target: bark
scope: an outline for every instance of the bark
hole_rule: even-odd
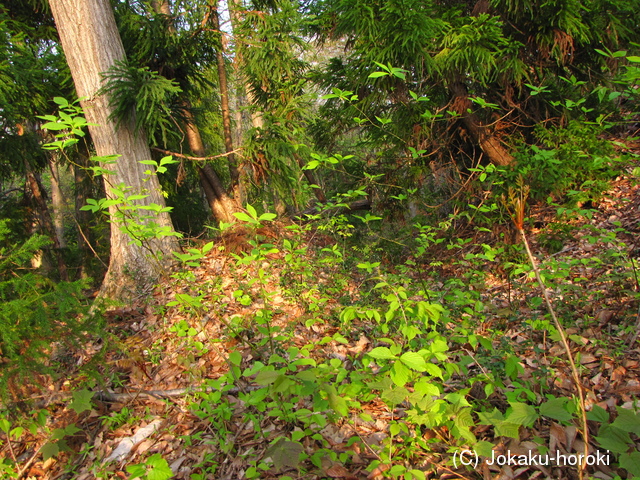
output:
[[[124,185],[132,188],[128,194],[142,193],[149,196],[137,203],[141,205],[155,204],[165,206],[157,177],[144,175],[146,168],[138,162],[152,158],[144,133],[135,131],[134,122],[122,123],[118,129],[115,122],[109,118],[113,111],[106,96],[99,91],[103,83],[101,74],[111,68],[117,62],[125,59],[125,54],[109,0],[50,0],[50,4],[61,42],[79,97],[84,99],[81,103],[90,126],[90,131],[98,156],[121,155],[114,165],[104,165],[114,172],[105,177],[105,190],[108,198],[115,198],[114,186]],[[130,236],[117,225],[111,224],[111,253],[110,264],[99,296],[124,300],[130,299],[157,281],[164,272],[163,265],[172,260],[171,252],[179,248],[177,240],[174,236],[164,236],[144,242],[140,245],[132,244]],[[161,228],[168,228],[172,234],[173,228],[167,212],[156,214],[153,222]],[[118,206],[114,205],[109,210],[112,219],[117,218]]]
[[[240,10],[243,8],[240,0],[231,0],[228,3],[233,32],[236,33],[242,20],[240,14]],[[252,108],[251,113],[252,124],[254,128],[259,129],[264,128],[264,121],[261,112],[253,108]],[[246,79],[243,83],[247,102],[251,107],[255,107],[256,103],[255,98],[251,89],[250,83]],[[238,35],[235,35],[236,45],[236,54],[235,58],[236,62],[236,70],[239,71],[243,62],[242,50],[240,45],[241,39],[239,39]]]
[[[64,236],[64,207],[65,203],[63,194],[60,183],[59,170],[59,164],[57,158],[49,158],[49,165],[51,176],[51,197],[53,213],[52,218],[55,231],[61,249],[62,248],[66,248],[66,242]]]
[[[224,57],[224,44],[220,27],[218,11],[216,4],[217,0],[215,0],[211,5],[211,21],[215,30],[219,33],[220,39],[220,46],[216,52],[221,104],[221,109],[223,124],[223,129],[225,148],[226,153],[233,152],[234,148],[231,127],[231,114],[229,104],[229,95],[227,81],[227,76]],[[239,182],[240,176],[235,154],[228,154],[228,161],[233,195],[237,202],[242,204],[243,199],[240,198],[240,193]]]
[[[202,188],[204,192],[213,215],[217,220],[230,223],[236,220],[232,213],[239,211],[235,202],[230,198],[212,167],[205,165],[205,167],[198,167],[198,172]],[[206,152],[197,124],[191,110],[191,104],[186,97],[182,102],[185,114],[185,127],[187,139],[191,151],[195,156],[204,157]],[[166,16],[168,20],[167,27],[170,33],[177,33],[172,18],[170,6],[167,0],[152,0],[151,4],[154,11]],[[228,100],[228,93],[223,94],[222,79],[221,80],[221,97],[226,101],[227,123],[223,121],[226,153],[233,151],[233,142],[230,136],[230,126]],[[222,63],[224,83],[224,92],[227,92],[226,79],[226,71],[224,71],[224,59],[220,51],[218,58],[218,66],[220,70],[220,62],[222,57]],[[237,172],[233,155],[229,155],[230,170],[232,174],[232,181],[234,170],[230,168],[232,164]],[[212,8],[218,27],[219,32],[219,23],[217,15],[217,9]],[[225,108],[224,103],[222,108],[224,117]]]
[[[461,116],[462,121],[474,142],[479,145],[481,149],[487,156],[492,163],[499,166],[505,166],[511,164],[514,158],[504,147],[500,141],[487,126],[483,125],[478,116],[468,111],[471,107],[471,102],[468,98],[468,93],[464,84],[460,82],[453,82],[450,87],[451,92],[454,98],[454,107]]]
[[[206,164],[202,167],[198,167],[198,171],[202,187],[205,193],[209,205],[215,218],[220,221],[230,223],[236,220],[232,213],[239,211],[233,200],[229,197],[218,176],[211,166]],[[205,149],[199,131],[188,109],[186,128],[187,138],[191,152],[195,155],[201,157],[205,156]]]
[[[45,233],[51,238],[59,272],[61,281],[69,281],[66,265],[62,254],[60,242],[50,213],[46,201],[42,186],[26,159],[25,161],[26,181],[38,210],[39,215],[42,227]]]
[[[81,209],[87,204],[87,199],[90,197],[92,189],[91,180],[87,169],[89,165],[89,151],[80,151],[74,168],[75,198],[74,196],[76,225],[77,231],[77,244],[80,251],[81,259],[80,278],[86,278],[89,262],[93,247],[91,245],[92,239],[92,235],[90,227],[91,217],[90,211]]]

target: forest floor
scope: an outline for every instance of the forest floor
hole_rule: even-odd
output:
[[[463,321],[468,338],[487,338],[495,350],[489,355],[471,341],[449,342],[446,363],[464,363],[468,367],[440,382],[441,396],[462,392],[461,404],[482,404],[484,412],[507,412],[515,397],[535,405],[545,398],[575,398],[576,390],[561,342],[538,324],[549,320],[536,283],[527,272],[509,271],[481,235],[453,249],[443,243],[430,245],[426,253],[439,262],[412,259],[420,268],[401,270],[390,264],[350,266],[344,256],[321,256],[333,248],[326,235],[316,230],[296,235],[279,224],[257,233],[242,229],[226,237],[184,272],[156,288],[150,297],[106,313],[111,346],[99,367],[101,380],[93,380],[91,408],[79,413],[59,400],[81,390],[87,378],[75,378],[51,387],[43,402],[50,413],[49,431],[75,424],[79,429],[65,439],[69,451],[42,462],[37,449],[52,438],[36,434],[27,441],[14,443],[12,453],[26,468],[23,478],[135,478],[126,466],[143,465],[148,479],[169,478],[149,458],[160,453],[176,479],[306,478],[378,479],[392,476],[395,463],[404,466],[396,478],[578,478],[577,467],[557,465],[490,465],[486,459],[470,467],[452,463],[455,451],[468,443],[455,436],[453,424],[407,426],[406,438],[393,427],[413,413],[407,401],[389,402],[382,393],[349,403],[348,415],[325,414],[326,422],[309,424],[287,417],[285,403],[310,412],[336,389],[304,395],[273,384],[281,381],[254,374],[257,365],[285,365],[295,348],[308,352],[307,365],[336,365],[347,373],[335,380],[342,395],[349,396],[346,386],[363,368],[363,359],[373,348],[389,344],[376,325],[374,314],[345,316],[345,309],[369,301],[378,278],[394,277],[401,289],[404,275],[430,291],[444,291],[438,299],[450,312],[436,329],[454,332]],[[640,389],[640,358],[637,266],[640,195],[632,177],[618,177],[603,197],[558,222],[555,209],[541,205],[531,207],[527,231],[534,253],[543,268],[553,303],[565,325],[580,372],[587,410],[596,405],[615,416],[616,407],[633,408]],[[472,435],[495,446],[494,452],[526,455],[544,443],[549,451],[583,452],[585,447],[579,417],[543,416],[516,426],[516,434],[508,436],[483,423],[473,413]],[[606,480],[625,473],[612,462],[589,467],[590,476]],[[69,365],[85,364],[102,346],[98,343],[72,355]],[[456,303],[455,277],[474,292],[473,300]],[[589,452],[604,451],[592,438],[600,433],[592,423]],[[249,242],[258,238],[275,246],[257,251]],[[501,376],[498,388],[486,389],[487,379]],[[367,364],[377,373],[380,366]]]

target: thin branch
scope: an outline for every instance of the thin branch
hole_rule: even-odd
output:
[[[213,159],[225,157],[240,152],[243,148],[238,148],[232,151],[221,154],[211,156],[199,157],[186,155],[154,147],[152,147],[152,150],[179,158],[183,158],[194,161],[207,161]]]
[[[587,465],[586,460],[588,455],[589,441],[589,435],[587,419],[586,406],[583,389],[579,373],[573,358],[572,352],[563,327],[557,317],[553,307],[546,287],[541,277],[539,269],[531,250],[525,233],[520,224],[518,230],[522,238],[532,267],[539,285],[543,294],[547,308],[550,313],[556,328],[559,334],[567,356],[576,388],[578,394],[582,420],[585,455],[585,462],[579,466],[579,479],[584,479],[584,471]]]

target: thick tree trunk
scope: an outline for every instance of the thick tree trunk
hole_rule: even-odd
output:
[[[511,164],[515,158],[505,149],[500,141],[487,126],[483,125],[479,118],[474,114],[468,111],[471,107],[471,102],[468,98],[468,93],[464,84],[460,82],[452,82],[450,89],[454,99],[454,107],[461,116],[464,125],[475,143],[479,145],[482,150],[493,164],[500,166],[505,166]]]
[[[140,205],[156,204],[164,207],[165,203],[157,177],[144,175],[146,168],[138,162],[150,159],[151,155],[145,135],[141,132],[135,132],[133,121],[116,128],[116,123],[109,118],[112,112],[108,97],[99,93],[103,83],[101,74],[113,67],[115,63],[125,59],[125,52],[117,30],[112,8],[108,0],[50,0],[50,4],[61,42],[79,97],[84,99],[81,103],[89,123],[94,125],[89,127],[98,156],[121,155],[114,165],[104,165],[114,172],[105,177],[105,188],[108,198],[116,198],[113,187],[121,185],[131,187],[127,194],[141,193],[149,196],[139,201]],[[109,268],[100,293],[101,297],[129,299],[153,284],[163,272],[163,265],[172,260],[171,252],[179,248],[177,240],[174,236],[165,236],[137,245],[131,243],[131,239],[118,225],[112,224],[111,233],[111,255]],[[173,228],[167,212],[157,214],[152,221],[160,228],[168,228],[172,234]],[[119,206],[115,205],[110,208],[111,219],[117,218]]]

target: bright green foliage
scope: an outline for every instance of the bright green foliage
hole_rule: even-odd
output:
[[[111,100],[115,108],[112,114],[113,119],[118,123],[134,121],[137,132],[144,130],[152,143],[167,145],[170,135],[178,136],[174,117],[179,101],[179,94],[183,92],[175,80],[171,80],[164,77],[146,67],[137,67],[123,62],[118,64],[105,74],[107,82],[104,92],[110,95]]]
[[[0,353],[4,360],[0,366],[0,389],[4,395],[10,379],[25,378],[38,371],[53,371],[55,364],[54,354],[64,356],[64,351],[73,344],[87,327],[85,314],[88,308],[88,302],[84,297],[82,289],[86,287],[86,282],[66,282],[54,283],[29,267],[29,263],[49,242],[43,237],[34,236],[19,247],[7,242],[8,230],[4,221],[0,226],[0,286]]]
[[[460,77],[463,72],[471,75],[474,80],[484,87],[499,80],[519,83],[528,76],[525,64],[518,57],[518,53],[525,46],[504,36],[503,24],[499,17],[484,13],[476,17],[469,17],[468,22],[461,25],[452,24],[447,28],[442,40],[442,49],[434,58],[439,71],[448,79],[455,79]]]
[[[133,476],[145,480],[168,480],[174,476],[167,462],[160,454],[156,453],[147,458],[144,463],[127,466],[127,471]]]
[[[169,236],[181,237],[180,233],[174,231],[170,226],[160,225],[155,221],[157,214],[171,211],[171,207],[163,207],[155,203],[143,205],[138,202],[148,197],[148,191],[143,190],[132,193],[133,187],[122,184],[111,186],[111,198],[87,199],[87,205],[80,208],[94,213],[103,212],[109,215],[109,221],[115,225],[129,236],[132,244],[147,247],[151,256],[157,256],[150,244],[153,240]],[[70,146],[78,142],[78,138],[85,135],[83,128],[88,125],[82,114],[82,109],[75,104],[71,104],[63,98],[56,98],[55,101],[61,108],[57,116],[51,115],[40,117],[48,121],[42,127],[55,132],[62,131],[54,136],[61,139],[47,144],[43,147],[52,150],[58,150],[63,153]],[[167,166],[177,163],[170,155],[157,160],[141,160],[140,164],[152,167],[143,173],[149,177],[167,172]],[[94,177],[110,174],[109,166],[115,164],[119,155],[90,158],[96,165],[91,167]],[[113,212],[109,211],[111,207],[116,207]]]

